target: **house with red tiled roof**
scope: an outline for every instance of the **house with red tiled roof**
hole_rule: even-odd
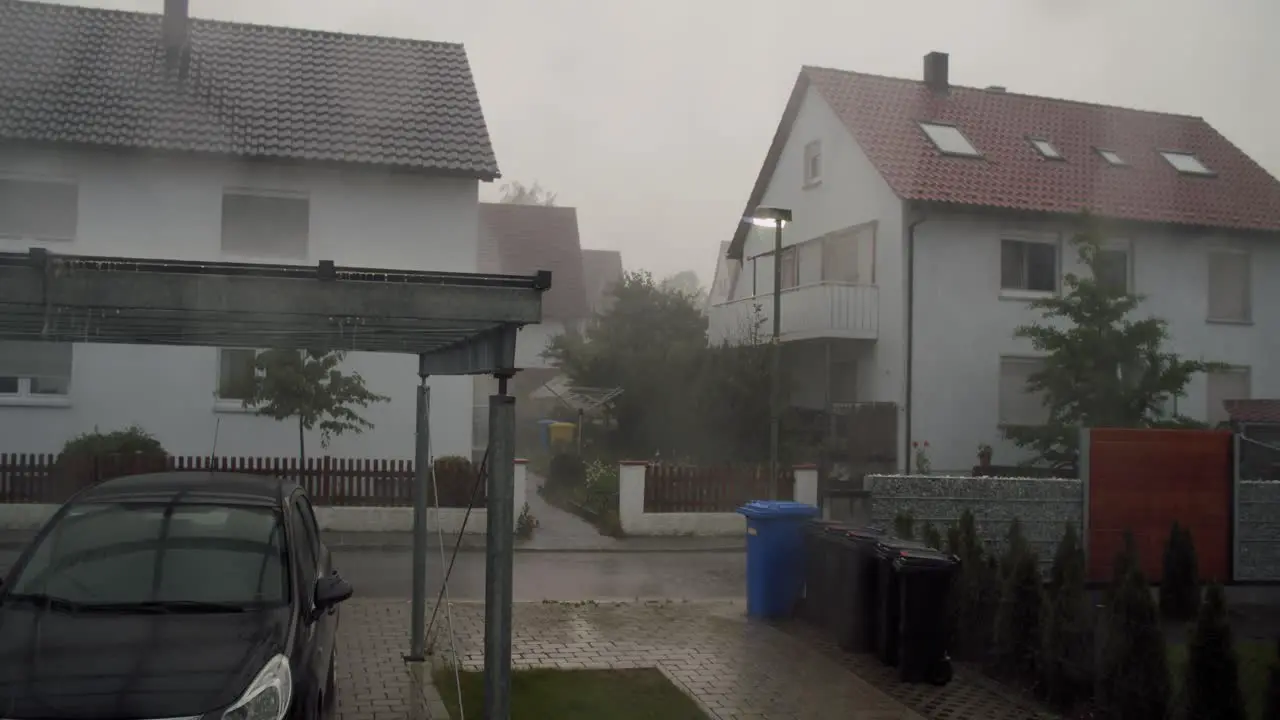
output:
[[[1080,271],[1070,242],[1082,209],[1103,220],[1107,234],[1103,259],[1107,279],[1147,297],[1138,310],[1169,321],[1171,351],[1229,363],[1231,371],[1194,378],[1185,397],[1170,400],[1178,412],[1214,423],[1226,419],[1224,400],[1280,396],[1280,285],[1268,280],[1280,274],[1280,182],[1201,118],[1020,94],[1001,87],[967,87],[951,83],[948,55],[927,54],[921,79],[904,79],[815,67],[802,68],[743,214],[750,217],[759,207],[785,208],[793,213],[776,254],[774,229],[738,222],[722,260],[726,281],[713,299],[709,318],[711,340],[732,339],[754,313],[771,318],[775,257],[781,277],[781,335],[791,406],[831,411],[866,402],[892,402],[899,408],[895,443],[900,468],[910,459],[913,443],[929,443],[933,469],[972,467],[980,444],[994,445],[996,464],[1023,460],[1002,437],[1000,425],[1039,423],[1045,414],[1039,398],[1026,393],[1025,380],[1041,363],[1027,342],[1013,338],[1015,327],[1040,319],[1029,301],[1061,292],[1064,273]]]

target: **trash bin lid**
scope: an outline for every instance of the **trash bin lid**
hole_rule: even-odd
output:
[[[811,518],[817,515],[819,511],[817,507],[804,503],[789,501],[751,501],[737,509],[738,513],[750,518]]]
[[[920,549],[912,548],[904,548],[899,551],[893,562],[895,569],[901,572],[906,572],[920,570],[948,570],[958,565],[958,559],[947,553],[929,548]]]
[[[871,528],[867,528],[850,527],[848,528],[843,528],[838,532],[846,539],[871,544],[878,544],[884,537],[883,533]],[[832,530],[827,531],[832,533]]]
[[[897,557],[901,551],[915,551],[936,552],[925,544],[920,542],[887,535],[879,538],[876,548],[877,552],[885,557]]]

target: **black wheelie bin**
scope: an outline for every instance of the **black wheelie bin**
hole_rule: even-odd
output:
[[[877,546],[884,535],[877,530],[866,528],[848,528],[837,530],[833,528],[827,532],[834,536],[838,554],[838,574],[834,575],[833,602],[831,625],[838,645],[848,652],[869,652],[875,649],[875,629],[877,621],[878,569]]]
[[[900,596],[900,586],[894,564],[902,552],[936,552],[921,543],[892,536],[886,536],[879,539],[874,549],[876,582],[875,615],[875,652],[883,664],[894,668],[898,665],[899,655],[901,605]]]
[[[881,544],[881,581],[887,583],[880,596],[885,602],[882,608],[881,660],[898,667],[900,680],[904,682],[926,681],[938,685],[947,685],[953,674],[949,655],[950,621],[948,602],[951,584],[958,562],[954,556],[916,543],[899,542],[895,545]]]
[[[808,521],[804,528],[804,542],[806,558],[805,571],[805,581],[800,611],[801,619],[820,628],[828,629],[832,600],[831,590],[837,569],[836,543],[833,535],[827,531],[845,527],[841,522],[817,519]]]

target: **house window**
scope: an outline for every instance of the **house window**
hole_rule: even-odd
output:
[[[1246,322],[1251,321],[1251,286],[1250,255],[1244,252],[1225,250],[1211,250],[1208,255],[1208,310],[1207,319],[1211,321]]]
[[[1045,139],[1035,138],[1031,138],[1030,141],[1034,148],[1046,159],[1059,160],[1064,159],[1062,155],[1054,145],[1049,141]]]
[[[1128,245],[1118,243],[1100,248],[1094,263],[1095,280],[1099,286],[1119,294],[1129,293],[1130,287],[1132,270],[1130,261],[1131,257]]]
[[[822,167],[821,146],[820,141],[815,140],[806,145],[804,151],[804,185],[811,185],[817,184],[821,181],[822,175]]]
[[[1058,267],[1058,248],[1056,243],[1050,242],[1005,239],[1001,241],[1001,289],[1007,291],[1022,291],[1042,293],[1051,293],[1057,291]]]
[[[1027,384],[1031,376],[1045,368],[1043,359],[1002,357],[999,364],[998,413],[999,424],[1009,426],[1037,426],[1045,424],[1048,419],[1048,409],[1044,403],[1044,394],[1040,392],[1031,392]]]
[[[0,236],[32,240],[75,240],[78,215],[78,186],[72,182],[61,181],[0,178]]]
[[[794,246],[783,249],[780,262],[781,278],[780,289],[787,289],[796,287],[798,284],[799,266],[797,248]]]
[[[1190,153],[1161,151],[1161,155],[1180,173],[1185,174],[1211,176],[1215,174],[1195,155]]]
[[[1212,428],[1230,419],[1224,404],[1229,400],[1250,399],[1251,374],[1249,367],[1235,367],[1226,370],[1207,373],[1207,406],[1206,419]]]
[[[1119,167],[1128,165],[1123,158],[1116,152],[1112,150],[1100,148],[1096,148],[1097,153],[1110,165]]]
[[[0,402],[7,400],[56,400],[68,398],[70,388],[73,351],[70,343],[23,341],[0,341]]]
[[[859,263],[859,232],[851,229],[830,234],[822,239],[821,277],[823,281],[855,283],[860,282]]]
[[[258,350],[241,348],[220,348],[218,358],[218,381],[216,396],[218,400],[242,402],[252,396],[254,380],[259,372],[256,365]]]
[[[304,197],[281,195],[254,194],[246,192],[227,191],[223,194],[221,247],[224,254],[249,257],[303,259],[307,257],[309,226],[309,200]]]
[[[942,154],[973,157],[980,157],[981,153],[976,148],[958,128],[950,125],[927,123],[921,123],[920,126],[935,146]]]

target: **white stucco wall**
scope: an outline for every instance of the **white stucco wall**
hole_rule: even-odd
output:
[[[542,357],[543,352],[552,338],[563,333],[564,329],[564,322],[556,320],[547,320],[541,323],[522,327],[517,335],[516,364],[518,368],[547,368],[555,366],[552,362]]]
[[[816,91],[809,88],[761,204],[793,209],[793,222],[784,229],[784,245],[811,240],[827,233],[875,221],[875,282],[879,287],[879,337],[857,351],[857,401],[902,401],[904,387],[904,313],[905,299],[902,203],[885,182],[834,111]],[[822,181],[814,187],[804,186],[804,148],[815,139],[822,143]],[[744,258],[771,251],[773,242],[771,228],[752,228],[744,249]],[[757,293],[772,292],[772,265],[768,257],[758,260],[756,286]],[[750,295],[751,273],[749,265],[743,269],[735,297]],[[899,438],[904,430],[901,408],[899,414]]]
[[[193,157],[151,157],[103,152],[0,148],[0,176],[73,179],[79,183],[77,238],[73,241],[35,243],[59,253],[181,259],[255,261],[248,257],[224,257],[220,251],[221,201],[224,188],[306,193],[310,200],[309,253],[300,263],[313,264],[325,258],[342,265],[449,271],[475,271],[478,181],[372,170],[338,169]],[[219,455],[293,455],[297,450],[296,428],[238,412],[214,412],[217,350],[203,348],[76,344],[69,407],[0,407],[0,452],[55,452],[68,437],[98,427],[104,431],[137,422],[155,435],[175,454],[210,453],[217,428]],[[377,428],[364,434],[335,438],[329,455],[389,458],[412,458],[416,375],[415,357],[353,352],[345,368],[361,372],[371,390],[392,397],[391,402],[372,406],[365,415]],[[466,454],[470,448],[471,385],[469,378],[432,378],[432,435],[435,454]],[[0,251],[24,251],[34,243],[0,237]],[[308,438],[311,453],[319,450],[317,438]]]
[[[1035,355],[1029,344],[1011,336],[1018,325],[1039,321],[1040,315],[1023,300],[1003,298],[1000,292],[1000,238],[1027,233],[1061,237],[1064,272],[1081,271],[1069,241],[1072,232],[1065,223],[1018,223],[952,215],[931,217],[917,228],[914,440],[930,442],[930,459],[935,469],[962,469],[975,465],[977,446],[984,441],[994,446],[996,464],[1010,464],[1022,459],[1012,444],[1003,440],[997,428],[1000,355]],[[1168,320],[1171,339],[1167,348],[1186,357],[1219,361],[1251,367],[1252,397],[1280,397],[1280,378],[1276,375],[1280,338],[1273,330],[1280,325],[1280,287],[1267,280],[1280,273],[1280,240],[1210,235],[1177,235],[1152,228],[1131,237],[1134,290],[1149,297],[1137,311]],[[1207,323],[1207,249],[1213,244],[1228,243],[1252,252],[1253,324],[1247,325]],[[1199,419],[1207,418],[1206,380],[1202,374],[1193,379],[1177,411]]]

